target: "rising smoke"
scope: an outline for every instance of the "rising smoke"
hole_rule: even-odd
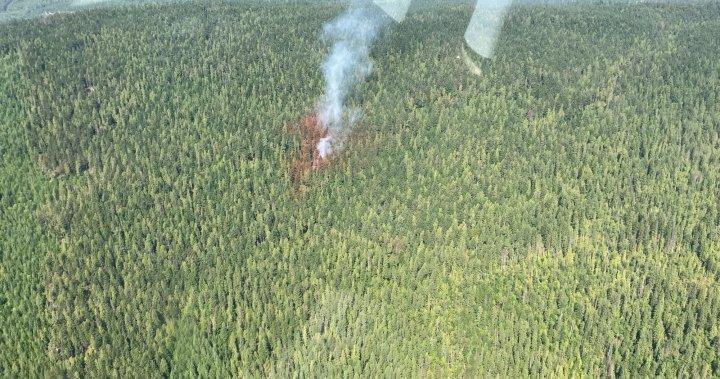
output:
[[[373,66],[369,56],[370,49],[382,26],[390,20],[386,15],[398,22],[403,22],[412,0],[374,0],[374,4],[379,8],[372,8],[365,4],[361,5],[356,0],[351,5],[348,11],[324,26],[323,39],[332,44],[330,52],[323,62],[322,67],[325,80],[325,91],[320,103],[318,111],[320,122],[327,131],[327,135],[318,142],[316,148],[321,159],[342,148],[348,133],[361,114],[360,109],[348,109],[345,104],[346,98],[352,89],[372,72]],[[513,0],[477,0],[475,11],[465,34],[465,39],[469,47],[485,58],[492,58],[499,30],[502,26],[505,14]]]
[[[324,26],[322,38],[332,44],[329,54],[323,62],[322,67],[325,83],[325,91],[320,103],[318,111],[322,125],[327,129],[327,135],[319,141],[316,147],[321,158],[325,158],[334,151],[341,149],[347,136],[348,132],[361,115],[360,109],[348,109],[345,104],[346,98],[352,89],[372,72],[373,66],[369,56],[371,45],[376,38],[381,27],[387,22],[388,18],[383,16],[380,12],[367,6],[352,4],[349,10]]]

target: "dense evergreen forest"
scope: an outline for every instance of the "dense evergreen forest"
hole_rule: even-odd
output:
[[[87,9],[99,7],[152,3],[154,4],[176,2],[191,1],[193,0],[0,0],[0,22],[13,19],[28,18],[45,17],[53,15],[57,13],[67,13]],[[282,1],[280,0],[264,0],[267,1]]]
[[[92,10],[0,24],[0,377],[612,377],[720,377],[720,34],[720,4],[516,6],[507,15],[494,60],[485,60],[464,49],[463,36],[472,5],[415,8],[406,21],[385,30],[372,51],[375,71],[349,99],[365,112],[346,147],[321,169],[293,172],[293,161],[303,158],[299,122],[312,111],[324,87],[319,66],[329,47],[317,38],[323,24],[344,10],[339,4],[192,3]]]

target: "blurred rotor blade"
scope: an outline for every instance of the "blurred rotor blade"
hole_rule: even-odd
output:
[[[478,0],[476,7],[465,34],[465,38],[468,45],[471,48],[478,54],[486,58],[491,58],[494,52],[497,37],[503,25],[505,15],[512,0]]]
[[[409,7],[412,0],[374,0],[374,3],[380,7],[387,14],[398,22],[402,22],[406,15]]]

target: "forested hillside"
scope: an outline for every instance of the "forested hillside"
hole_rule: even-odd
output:
[[[23,18],[46,17],[50,16],[56,13],[63,13],[72,12],[92,7],[103,6],[115,6],[133,4],[170,2],[175,0],[0,0],[0,22],[15,19]]]
[[[386,30],[371,53],[376,69],[349,100],[365,112],[345,149],[320,169],[294,172],[294,162],[304,157],[300,121],[313,111],[323,86],[319,65],[329,47],[317,38],[322,25],[344,9],[329,5],[212,2],[92,10],[0,25],[0,377],[585,377],[720,377],[720,48],[720,4],[516,6],[508,14],[493,61],[465,51],[463,37],[473,6],[416,8],[404,22]]]

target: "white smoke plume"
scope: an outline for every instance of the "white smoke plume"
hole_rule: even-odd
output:
[[[325,81],[325,91],[320,103],[318,111],[321,123],[327,130],[328,134],[316,146],[321,159],[342,148],[348,131],[359,118],[361,114],[358,109],[347,109],[345,105],[346,98],[352,89],[372,72],[373,65],[369,56],[371,46],[377,36],[380,29],[388,19],[378,11],[366,6],[352,4],[349,10],[324,26],[323,33],[323,39],[333,44],[330,51],[322,64],[322,68]]]

